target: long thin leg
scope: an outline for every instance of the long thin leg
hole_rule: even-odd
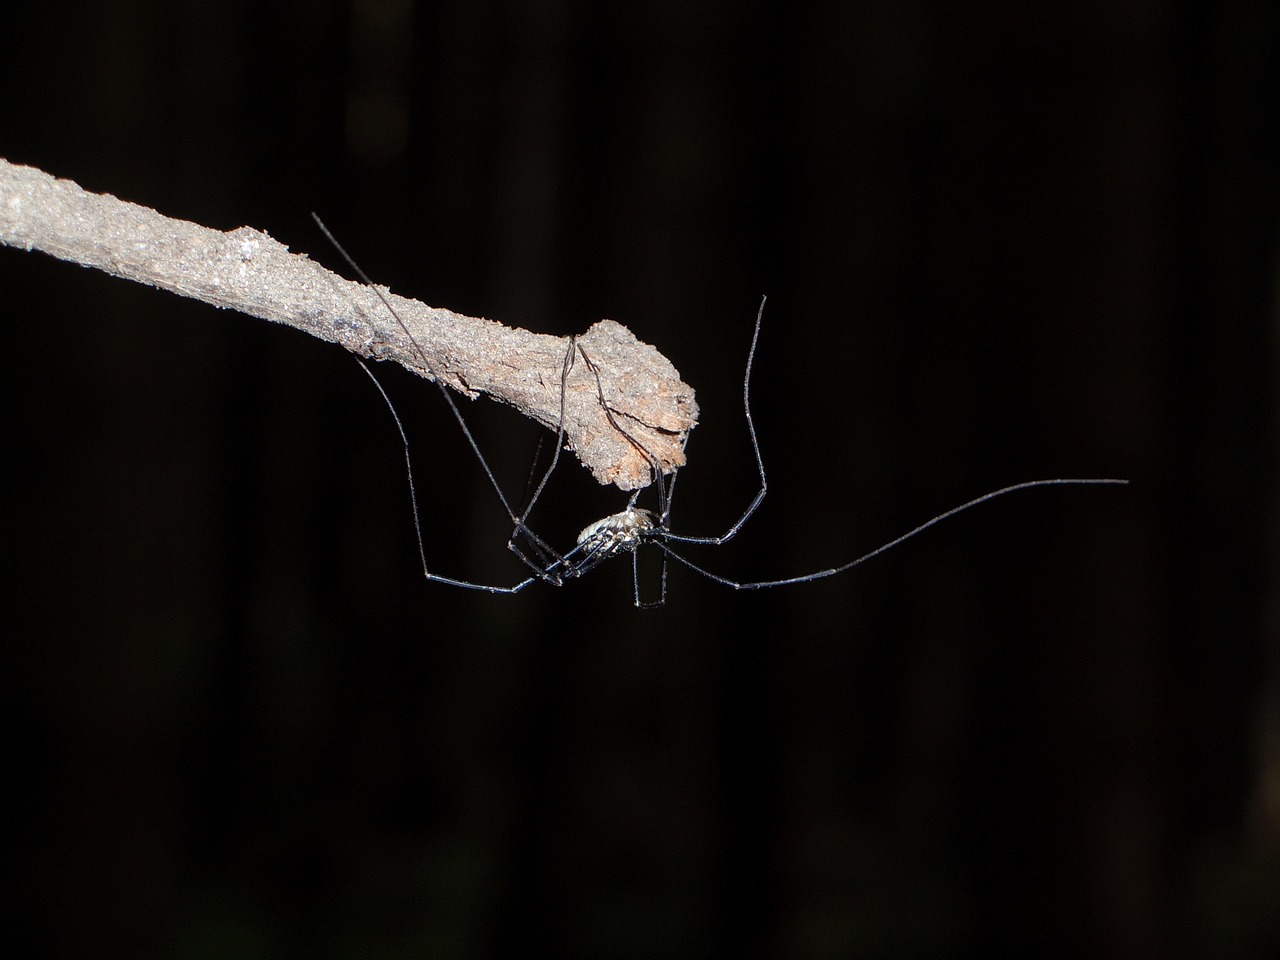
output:
[[[664,547],[661,570],[659,598],[655,601],[642,601],[640,594],[638,563],[638,550],[631,551],[632,555],[634,602],[636,607],[640,609],[650,609],[662,607],[665,603],[667,580],[669,550]]]
[[[547,485],[558,463],[564,443],[564,424],[566,404],[567,380],[576,355],[576,337],[571,336],[568,350],[564,359],[560,384],[560,407],[554,451],[550,463],[516,523],[508,543],[508,548],[523,562],[532,569],[537,577],[558,586],[563,582],[563,576],[552,572],[557,567],[563,566],[565,558],[534,533],[527,525],[527,520]],[[528,543],[533,553],[537,555],[536,561],[528,556],[518,542],[521,535]]]
[[[663,509],[659,526],[665,533],[665,539],[680,543],[717,545],[725,543],[732,539],[761,504],[767,492],[767,479],[750,405],[750,382],[766,299],[762,298],[752,336],[743,383],[743,401],[745,417],[760,481],[759,490],[741,515],[723,535],[704,537],[672,534],[669,530],[670,502]]]
[[[598,400],[603,411],[610,425],[630,443],[649,464],[653,483],[657,487],[659,502],[659,514],[664,515],[669,511],[666,480],[659,459],[620,424],[605,399],[599,369],[580,344],[578,350],[588,368],[595,378]],[[635,504],[639,491],[632,495],[631,504]]]
[[[599,370],[584,349],[579,347],[579,351],[589,369],[595,377],[598,400],[610,424],[649,462],[654,484],[657,490],[660,525],[664,525],[671,509],[671,497],[678,472],[668,481],[657,458],[616,420],[604,397]],[[639,609],[663,606],[665,601],[668,561],[664,555],[662,562],[660,598],[654,602],[642,602],[640,594],[637,551],[633,549],[632,554],[634,603]],[[591,558],[586,558],[575,575],[579,576],[600,562],[596,560],[587,565]],[[628,503],[628,509],[634,507],[641,491],[637,490],[632,495]]]
[[[311,215],[324,235],[365,285],[374,291],[416,351],[419,359],[430,374],[484,471],[505,512],[517,527],[521,527],[521,520],[511,506],[451,394],[441,381],[428,360],[423,349],[391,304],[389,300],[366,273],[346,251],[315,213]]]
[[[576,354],[577,341],[575,336],[570,336],[568,349],[563,364],[560,386],[560,399],[555,448],[549,465],[535,489],[519,518],[520,526],[524,525],[548,483],[558,463],[564,445],[567,390],[567,380],[572,368]]]
[[[1008,486],[975,498],[934,517],[896,538],[853,560],[839,566],[801,575],[781,579],[750,582],[737,582],[714,573],[692,562],[669,547],[664,540],[674,540],[678,542],[720,542],[711,540],[691,541],[664,532],[653,539],[666,555],[707,578],[736,590],[751,590],[776,587],[808,582],[843,573],[891,549],[943,521],[980,504],[1004,495],[1029,488],[1054,485],[1126,485],[1129,481],[1117,479],[1050,479],[1024,482]]]
[[[631,555],[631,562],[633,578],[633,595],[634,603],[637,608],[644,608],[646,605],[642,603],[640,595],[640,590],[638,564],[638,550],[634,549],[630,551]],[[661,605],[666,598],[662,596],[656,605]]]
[[[576,340],[571,337],[561,381],[561,407],[556,446],[551,463],[523,512],[517,516],[448,389],[436,378],[435,383],[513,525],[512,542],[521,535],[529,543],[531,550],[539,556],[539,562],[532,561],[520,550],[513,551],[536,573],[534,579],[543,579],[558,585],[560,580],[545,576],[545,569],[560,557],[559,553],[528,527],[526,521],[558,463],[564,436],[565,381],[573,361]],[[366,286],[373,290],[413,347],[423,365],[432,376],[436,375],[422,347],[384,294],[332,234],[314,212],[312,216],[320,230]],[[410,464],[409,475],[415,521],[424,571],[429,579],[479,589],[490,589],[484,586],[441,578],[428,571],[422,546],[420,520]],[[362,367],[374,382],[392,413],[405,445],[406,461],[410,460],[407,436],[392,403],[380,383],[362,362]],[[515,589],[522,589],[530,581],[524,581]]]
[[[424,576],[428,581],[490,593],[515,594],[539,578],[533,575],[511,586],[498,586],[474,583],[433,573],[429,570],[426,555],[408,437],[398,413],[382,385],[363,361],[358,361],[361,368],[373,383],[387,405],[401,439],[404,453],[414,526],[418,551]]]

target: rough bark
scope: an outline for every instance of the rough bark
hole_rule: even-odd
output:
[[[73,182],[0,159],[0,243],[47,254],[257,317],[286,324],[342,346],[361,357],[390,360],[472,398],[481,393],[507,403],[555,431],[561,419],[561,376],[569,341],[431,307],[385,292],[409,337],[373,289],[341,277],[257,230],[246,227],[224,232],[164,216],[149,208],[86,191]],[[586,363],[575,363],[566,382],[564,416],[566,444],[600,482],[634,490],[652,481],[650,456],[668,473],[684,464],[684,443],[698,416],[694,393],[667,359],[618,323],[603,319],[576,339],[599,371],[600,385]],[[601,394],[622,430],[612,424],[600,401]]]

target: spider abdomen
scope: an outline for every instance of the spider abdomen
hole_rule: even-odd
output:
[[[626,551],[634,551],[640,543],[644,535],[654,530],[657,524],[656,516],[648,509],[629,507],[622,512],[605,517],[590,524],[582,530],[577,539],[577,544],[589,555],[605,558]]]

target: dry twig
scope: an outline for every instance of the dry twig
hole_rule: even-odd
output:
[[[560,419],[560,383],[568,341],[457,314],[387,293],[389,299],[425,355],[425,361],[371,288],[342,278],[259,231],[244,226],[226,233],[164,216],[148,208],[84,190],[75,183],[0,159],[0,243],[47,254],[257,317],[287,324],[365,357],[393,361],[471,397],[483,393],[507,403],[554,430]],[[683,445],[698,416],[693,392],[666,358],[615,322],[603,319],[577,339],[599,370],[604,401],[636,443],[619,434],[600,405],[596,382],[584,363],[576,364],[567,383],[564,422],[567,444],[600,482],[634,490],[652,481],[650,465],[637,442],[669,472],[684,464]]]

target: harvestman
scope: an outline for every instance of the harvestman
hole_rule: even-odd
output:
[[[561,375],[560,418],[553,456],[522,513],[517,513],[508,501],[453,397],[434,372],[423,349],[382,292],[313,213],[317,226],[364,283],[375,291],[432,376],[514,527],[507,547],[532,570],[531,575],[510,586],[475,583],[430,572],[428,566],[407,433],[389,396],[367,365],[361,365],[386,402],[402,439],[416,536],[424,577],[431,582],[496,594],[514,594],[539,581],[558,586],[589,573],[606,560],[625,552],[632,555],[634,605],[641,608],[662,606],[665,602],[668,557],[713,581],[736,590],[753,590],[805,583],[844,573],[959,513],[1006,494],[1035,487],[1066,485],[1123,485],[1127,479],[1046,479],[1017,483],[981,495],[937,515],[875,549],[841,565],[783,579],[741,582],[713,573],[676,552],[669,544],[722,545],[735,537],[762,502],[767,492],[767,478],[750,407],[750,381],[765,303],[762,299],[754,327],[743,380],[744,413],[761,487],[741,515],[722,535],[692,536],[674,533],[669,526],[677,470],[669,478],[662,473],[656,457],[618,423],[604,400],[598,368],[580,344],[570,336]],[[596,380],[598,398],[608,420],[650,463],[658,500],[657,512],[636,505],[641,490],[633,492],[624,510],[596,521],[583,528],[573,549],[560,554],[527,526],[527,520],[557,465],[564,440],[564,414],[566,381],[579,356]],[[656,601],[644,602],[640,596],[637,549],[652,542],[663,552],[660,595]]]

